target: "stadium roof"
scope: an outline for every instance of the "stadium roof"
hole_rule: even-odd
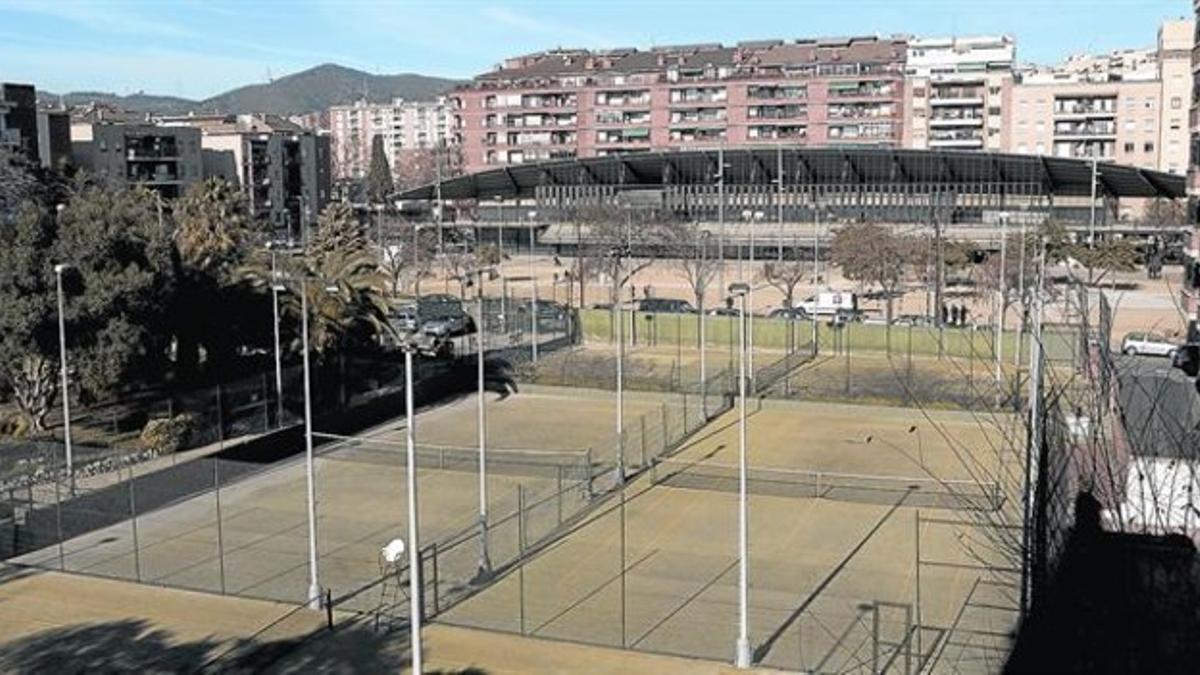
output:
[[[966,184],[997,186],[1038,184],[1046,193],[1061,196],[1088,196],[1091,192],[1092,160],[979,152],[908,150],[881,148],[764,147],[724,149],[726,184],[775,184],[781,158],[786,185]],[[716,183],[719,149],[677,151],[636,153],[512,165],[470,174],[443,181],[440,187],[443,199],[476,199],[530,197],[541,185],[613,185],[628,189],[659,187],[664,185]],[[1184,198],[1185,177],[1100,161],[1097,166],[1099,192],[1116,197]],[[434,183],[405,191],[397,196],[404,200],[430,200],[436,197]]]

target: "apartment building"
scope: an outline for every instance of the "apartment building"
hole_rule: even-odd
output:
[[[908,78],[905,108],[904,146],[909,148],[1002,151],[1008,147],[1008,117],[1011,100],[1016,52],[1015,41],[1010,36],[918,38],[909,41],[905,71]]]
[[[401,167],[416,154],[453,141],[450,112],[446,100],[428,101],[408,101],[397,99],[390,103],[376,104],[361,100],[349,105],[335,106],[328,111],[328,124],[331,136],[335,180],[360,179],[366,176],[369,170],[372,144],[375,136],[381,136],[388,161],[399,182]]]
[[[0,83],[0,147],[23,154],[29,161],[47,168],[63,169],[69,161],[71,150],[69,130],[69,119],[65,111],[38,109],[35,86],[27,84]]]
[[[246,190],[252,215],[258,220],[271,223],[279,234],[300,240],[331,197],[331,157],[329,136],[308,131],[292,121],[277,115],[242,114],[238,115],[193,115],[157,118],[157,123],[166,127],[189,127],[201,131],[203,172],[205,177],[220,176]]]
[[[1152,58],[1132,49],[1116,53],[1105,59],[1076,57],[1055,68],[1024,69],[1012,91],[1009,149],[1015,152],[1078,158],[1092,158],[1176,173],[1186,172],[1187,125],[1185,111],[1190,95],[1190,56],[1184,45],[1193,31],[1193,21],[1183,19],[1165,22],[1159,32],[1158,46],[1150,51]]]
[[[838,39],[742,42],[734,46],[705,44],[597,51],[558,49],[513,58],[452,92],[453,134],[467,172],[497,166],[552,159],[698,147],[781,142],[809,145],[868,144],[899,147],[903,136],[905,39],[863,37]]]
[[[98,178],[118,187],[141,186],[154,190],[166,199],[178,198],[203,178],[201,135],[200,129],[182,127],[164,127],[149,123],[102,123],[93,125],[88,133],[89,140],[78,140],[72,137],[74,162]]]

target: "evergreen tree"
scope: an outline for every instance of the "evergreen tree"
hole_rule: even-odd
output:
[[[334,252],[352,253],[366,250],[368,246],[368,239],[365,225],[360,221],[350,205],[340,202],[332,202],[320,214],[318,220],[318,230],[310,245],[310,251],[319,254]]]
[[[382,136],[378,135],[373,137],[369,171],[367,177],[367,194],[372,204],[381,205],[386,203],[394,191],[394,185],[392,172],[385,153]]]

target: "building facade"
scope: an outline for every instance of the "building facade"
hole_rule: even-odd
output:
[[[247,195],[252,216],[259,221],[271,223],[279,237],[303,242],[320,212],[331,199],[331,158],[329,137],[306,130],[290,120],[275,115],[244,114],[240,115],[194,115],[158,118],[158,123],[166,127],[189,127],[201,131],[203,173],[205,177],[219,176],[242,187]]]
[[[149,124],[106,123],[93,125],[90,131],[90,141],[73,142],[74,162],[100,179],[116,187],[143,186],[156,192],[165,199],[173,199],[183,195],[191,186],[203,179],[201,136],[200,129],[181,127],[165,127]]]
[[[460,145],[465,171],[544,160],[714,146],[767,144],[900,146],[903,133],[905,40],[865,37],[848,39],[744,42],[732,47],[706,44],[598,51],[554,50],[513,58],[451,93],[454,140]]]
[[[0,143],[11,151],[23,154],[31,161],[38,161],[38,143],[36,93],[33,85],[9,83],[0,83]]]
[[[905,71],[907,76],[904,145],[909,148],[1002,151],[1009,147],[1007,116],[1010,109],[1016,53],[1015,41],[1009,36],[998,37],[920,38],[909,41]]]
[[[1186,110],[1190,97],[1190,55],[1186,47],[1194,30],[1191,19],[1167,21],[1160,28],[1157,47],[1146,50],[1125,50],[1103,57],[1074,57],[1054,68],[1023,69],[1012,92],[1009,151],[1077,158],[1090,158],[1179,174],[1186,172],[1187,138]]]
[[[349,105],[335,106],[328,111],[328,122],[331,138],[335,180],[363,179],[369,171],[372,142],[377,135],[383,138],[384,150],[396,180],[401,181],[404,164],[412,161],[414,155],[447,144],[453,140],[450,111],[445,100],[431,101],[408,101],[397,99],[390,103],[380,104],[359,101]]]

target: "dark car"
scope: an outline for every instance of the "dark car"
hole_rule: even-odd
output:
[[[777,319],[800,320],[807,318],[807,313],[801,308],[775,308],[768,315],[769,318]]]
[[[696,310],[689,302],[682,300],[662,298],[647,298],[640,301],[637,311],[647,313],[678,314],[693,314]]]

